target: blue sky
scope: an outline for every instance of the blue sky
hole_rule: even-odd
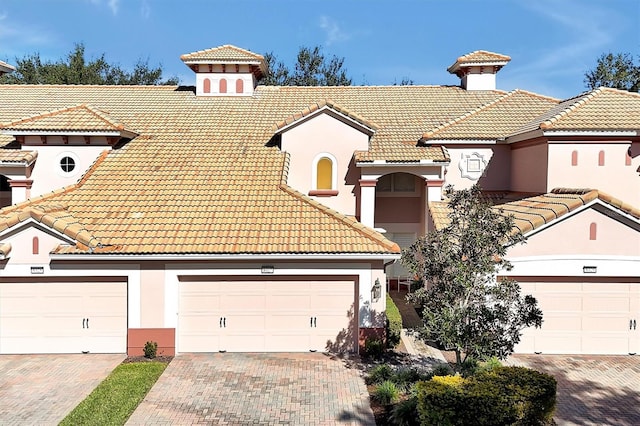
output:
[[[193,73],[178,59],[181,54],[225,44],[232,44],[259,53],[274,52],[280,60],[292,65],[299,47],[321,45],[325,54],[345,57],[345,67],[356,84],[383,85],[401,81],[405,76],[418,84],[458,84],[458,79],[445,71],[458,56],[481,49],[509,55],[513,59],[498,75],[498,89],[509,90],[518,88],[560,98],[570,97],[584,91],[584,72],[594,67],[598,56],[606,52],[629,52],[640,56],[640,0],[403,0],[388,1],[372,0],[181,0],[0,0],[0,60],[15,64],[15,59],[38,51],[43,59],[56,60],[71,51],[75,42],[84,42],[89,58],[104,54],[108,61],[130,70],[138,59],[148,59],[151,65],[162,65],[166,76],[178,76],[183,84],[194,84]]]

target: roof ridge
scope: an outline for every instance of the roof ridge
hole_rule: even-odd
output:
[[[338,220],[354,229],[367,238],[387,249],[389,251],[400,251],[398,244],[387,239],[376,231],[362,224],[354,219],[349,219],[349,217],[310,198],[286,184],[280,184],[279,188],[290,195],[308,204],[323,213]]]
[[[610,205],[626,212],[639,219],[640,219],[640,209],[628,204],[617,198],[605,192],[595,189],[577,188],[579,189],[563,188],[554,188],[550,193],[560,195],[565,194],[569,195],[570,194],[580,195],[581,199],[585,202],[585,204],[595,199],[599,199],[604,202]]]
[[[514,90],[502,95],[497,98],[474,109],[462,115],[448,121],[438,126],[430,131],[424,133],[422,137],[425,139],[430,139],[436,134],[454,125],[491,107],[499,102],[512,96],[517,92]]]
[[[540,123],[539,127],[542,129],[547,129],[553,126],[554,123],[568,115],[584,105],[593,99],[599,94],[603,92],[600,88],[576,97],[570,99],[570,100],[574,99],[576,100],[559,112],[552,117],[549,118]]]
[[[351,111],[347,108],[333,101],[329,98],[325,98],[314,102],[303,108],[300,112],[295,113],[280,121],[274,125],[274,131],[280,130],[326,107],[346,116],[362,125],[370,128],[376,131],[380,126],[373,122],[364,118],[358,114]]]
[[[92,175],[95,170],[107,157],[109,153],[109,150],[103,150],[93,163],[81,177],[76,184],[78,188],[82,186],[88,179]]]
[[[191,56],[194,56],[198,54],[212,52],[218,50],[227,49],[231,49],[254,57],[258,59],[264,60],[264,56],[246,49],[241,48],[230,44],[226,44],[219,46],[200,50],[181,55],[180,58],[182,60],[187,59]]]

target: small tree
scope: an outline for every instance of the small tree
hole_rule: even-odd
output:
[[[640,65],[636,65],[630,53],[603,54],[599,57],[595,68],[587,71],[584,80],[585,86],[590,89],[595,89],[602,86],[635,92],[640,91]]]
[[[78,42],[66,58],[53,62],[49,61],[43,62],[40,57],[39,53],[31,54],[17,60],[15,72],[0,77],[0,83],[17,84],[79,84],[116,85],[175,85],[179,83],[178,78],[174,77],[162,80],[162,67],[153,68],[149,66],[148,61],[139,60],[135,65],[134,70],[130,72],[123,69],[118,65],[110,64],[105,58],[104,54],[96,59],[87,60],[85,56],[85,45]]]
[[[344,58],[340,58],[334,55],[330,58],[325,57],[320,46],[316,46],[312,48],[301,47],[298,52],[294,68],[291,71],[283,62],[279,61],[273,53],[268,53],[264,56],[268,71],[261,81],[261,84],[268,85],[295,86],[348,86],[352,84],[352,80],[347,75],[344,65]]]
[[[497,271],[512,269],[510,264],[504,257],[508,247],[524,241],[522,234],[513,232],[514,219],[493,209],[481,196],[481,189],[477,185],[467,190],[454,191],[449,185],[444,191],[449,199],[449,224],[442,229],[430,232],[404,251],[402,257],[403,264],[427,285],[411,295],[413,301],[421,303],[424,309],[424,328],[420,330],[420,337],[426,340],[435,340],[446,349],[455,351],[458,367],[470,356],[479,359],[495,356],[503,359],[513,352],[514,347],[520,340],[522,329],[531,326],[541,327],[542,313],[535,298],[529,295],[522,297],[518,283],[510,279],[496,279]]]

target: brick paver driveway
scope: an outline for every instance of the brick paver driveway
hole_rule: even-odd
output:
[[[56,425],[77,405],[125,358],[124,354],[74,354],[70,355],[0,355],[0,425]]]
[[[511,363],[530,367],[553,375],[558,382],[557,405],[555,419],[558,425],[608,425],[631,426],[640,425],[640,356],[583,356],[561,355],[515,355],[510,358]]]
[[[334,424],[375,425],[373,414],[370,408],[367,390],[358,370],[346,368],[343,362],[322,354],[257,354],[216,353],[212,354],[183,354],[174,358],[159,380],[126,424],[222,424],[231,425],[264,424],[329,425]]]

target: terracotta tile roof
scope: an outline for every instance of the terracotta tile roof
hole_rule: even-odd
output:
[[[591,189],[581,189],[559,188],[553,190],[549,193],[538,195],[530,195],[519,193],[508,193],[487,195],[487,199],[491,200],[494,204],[493,208],[500,211],[506,215],[513,215],[516,229],[524,234],[554,221],[578,208],[598,199],[635,217],[640,219],[640,209],[636,208],[600,191]],[[447,201],[429,203],[429,207],[436,229],[442,229],[449,224]]]
[[[604,87],[561,102],[555,107],[537,117],[513,133],[517,134],[539,129],[548,130],[599,131],[640,130],[640,94]]]
[[[38,153],[37,151],[31,151],[12,149],[0,149],[0,164],[7,163],[15,163],[29,165],[33,163],[36,160]]]
[[[192,91],[166,86],[83,86],[4,85],[0,91],[0,105],[10,104],[12,108],[0,108],[0,122],[7,123],[83,104],[91,105],[135,129],[140,135],[122,147],[103,155],[77,185],[0,211],[3,221],[18,209],[53,203],[66,206],[57,215],[71,215],[65,220],[82,225],[89,235],[82,244],[114,248],[117,253],[396,253],[387,241],[350,219],[335,214],[282,186],[282,173],[286,166],[286,155],[275,146],[267,146],[274,134],[274,125],[326,99],[377,127],[368,152],[355,154],[361,161],[448,161],[442,146],[415,146],[425,131],[452,120],[504,96],[502,91],[469,92],[457,87],[423,86],[356,87],[258,87],[252,97],[196,97]],[[0,134],[0,146],[12,141],[12,137]],[[76,248],[60,248],[70,252]]]
[[[218,47],[202,50],[181,55],[181,60],[185,62],[194,62],[211,61],[219,63],[226,63],[247,62],[256,63],[264,60],[263,56],[241,48],[231,45],[224,45]]]
[[[336,112],[354,121],[363,126],[375,131],[379,126],[371,122],[328,99],[315,102],[305,108],[299,112],[294,114],[275,124],[274,131],[278,132],[287,127],[325,108]]]
[[[84,132],[94,133],[99,132],[117,132],[126,131],[132,133],[136,133],[125,128],[124,124],[114,119],[104,112],[87,104],[81,104],[75,106],[60,109],[0,124],[0,129],[5,133],[9,133],[14,134],[18,131],[39,131],[43,132],[52,131],[59,132],[63,131]]]
[[[4,244],[0,244],[0,259],[5,259],[9,254],[11,252],[12,248],[11,244],[7,243],[2,243]]]
[[[456,73],[462,67],[483,64],[504,66],[512,59],[509,56],[483,50],[478,50],[468,54],[458,57],[456,61],[446,70],[451,73]]]
[[[514,90],[478,108],[439,126],[423,134],[423,139],[452,140],[483,140],[493,140],[505,138],[534,118],[554,107],[558,104],[557,100],[520,90]]]

